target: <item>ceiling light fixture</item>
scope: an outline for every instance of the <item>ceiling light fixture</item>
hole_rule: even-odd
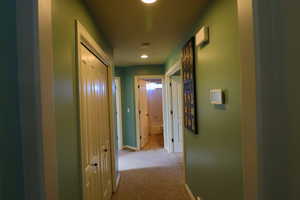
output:
[[[142,54],[144,55],[141,55],[142,60],[143,59],[147,59],[149,56],[146,54]]]
[[[158,0],[143,0],[141,1],[147,4],[151,4],[156,2]]]

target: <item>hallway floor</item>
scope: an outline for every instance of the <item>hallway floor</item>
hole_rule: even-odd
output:
[[[163,134],[155,134],[157,135],[152,135],[149,137],[149,141],[148,144],[145,145],[143,149],[144,150],[149,150],[162,149],[164,147],[163,140],[164,140],[163,138]]]
[[[155,149],[157,150],[152,150],[136,152],[122,151],[120,155],[120,164],[121,178],[118,191],[113,196],[112,200],[190,200],[184,186],[184,180],[182,160],[182,154],[174,153],[175,154],[170,154],[161,149]]]

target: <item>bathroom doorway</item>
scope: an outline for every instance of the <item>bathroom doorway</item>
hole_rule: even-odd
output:
[[[143,150],[164,149],[164,144],[164,110],[164,82],[163,78],[159,77],[136,77],[136,95],[135,93],[136,101],[136,114],[137,138],[138,150]]]

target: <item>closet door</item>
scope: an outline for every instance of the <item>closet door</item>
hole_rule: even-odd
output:
[[[112,178],[111,159],[110,128],[109,120],[110,118],[109,114],[108,81],[108,74],[107,67],[103,63],[98,60],[95,60],[99,67],[99,71],[97,76],[99,77],[98,82],[100,87],[98,91],[98,97],[97,101],[99,106],[99,111],[100,109],[98,124],[102,127],[99,127],[101,142],[101,146],[100,151],[101,155],[101,166],[102,182],[103,200],[110,200],[112,195]]]
[[[84,195],[84,200],[109,200],[112,194],[111,167],[110,144],[109,115],[108,105],[107,79],[108,75],[107,68],[95,55],[82,45],[81,48],[81,63],[79,71],[79,87],[80,107],[81,141],[81,154],[83,175]]]

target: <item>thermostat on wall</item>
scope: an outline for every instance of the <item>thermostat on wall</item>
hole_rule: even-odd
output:
[[[225,103],[225,101],[224,94],[222,89],[211,89],[210,92],[210,100],[211,104],[220,105]]]

